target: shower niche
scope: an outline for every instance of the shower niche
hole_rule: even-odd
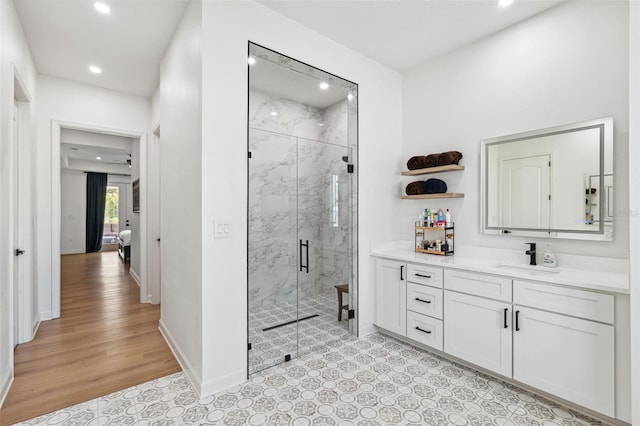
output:
[[[253,43],[249,42],[248,203],[248,375],[325,347],[357,331],[357,215],[357,85],[353,83]],[[349,315],[345,311],[338,322],[338,292],[336,287],[348,284],[348,293],[343,295],[343,305],[348,305]]]

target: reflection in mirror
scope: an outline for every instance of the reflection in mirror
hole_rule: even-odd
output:
[[[611,118],[602,119],[483,140],[481,154],[481,165],[482,227],[485,234],[503,234],[583,239],[611,240],[613,229],[613,172],[612,168],[613,138],[613,122]]]

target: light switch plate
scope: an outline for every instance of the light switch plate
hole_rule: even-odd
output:
[[[214,238],[218,239],[221,238],[232,238],[231,227],[231,221],[214,221]]]

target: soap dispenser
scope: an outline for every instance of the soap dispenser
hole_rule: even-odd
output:
[[[543,266],[548,267],[556,267],[557,265],[557,260],[555,255],[551,250],[551,245],[547,243],[547,248],[545,254],[544,252],[543,261]]]

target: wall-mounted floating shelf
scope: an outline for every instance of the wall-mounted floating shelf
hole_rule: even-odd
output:
[[[415,176],[429,174],[454,171],[459,171],[464,170],[464,166],[458,165],[447,165],[445,166],[439,166],[427,168],[413,170],[403,171],[400,175],[407,176]]]
[[[437,199],[460,198],[464,198],[464,193],[436,193],[434,194],[429,194],[407,195],[402,195],[401,198],[404,199]]]

